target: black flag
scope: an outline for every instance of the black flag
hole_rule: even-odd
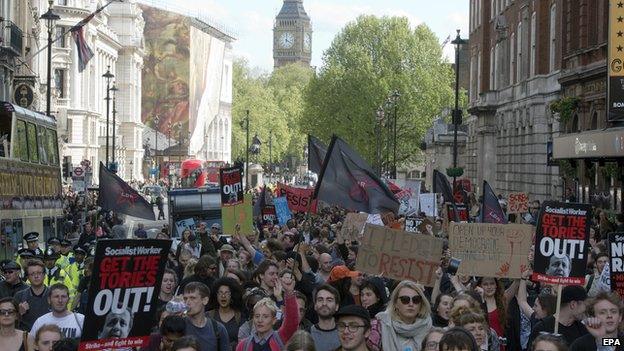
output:
[[[103,163],[100,163],[99,172],[99,192],[97,205],[105,209],[132,216],[154,221],[155,217],[153,207],[135,190],[124,181],[105,167]]]
[[[501,207],[498,199],[490,185],[484,179],[483,184],[483,201],[481,209],[481,223],[488,223],[507,224],[507,220],[502,208]]]
[[[459,220],[454,198],[453,195],[450,184],[446,176],[437,170],[434,169],[433,182],[433,193],[441,193],[443,197],[445,203],[451,203],[454,213],[452,218],[454,218],[454,222],[459,222]]]
[[[374,171],[359,154],[350,148],[348,144],[338,137],[333,136],[319,176],[318,182],[315,189],[314,198],[330,204],[342,206],[347,209],[374,214],[386,212],[398,213],[399,203],[385,183],[378,178]]]
[[[313,172],[319,174],[321,170],[323,162],[327,152],[327,147],[318,139],[312,135],[308,135],[308,169]]]

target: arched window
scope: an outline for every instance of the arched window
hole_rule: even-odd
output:
[[[490,51],[490,90],[494,90],[496,89],[495,82],[495,50],[493,46]]]
[[[515,45],[515,33],[512,33],[511,36],[509,44],[510,48],[510,67],[509,72],[510,70],[510,75],[509,79],[510,85],[514,85],[514,76],[516,68]]]
[[[536,66],[536,14],[534,11],[531,18],[531,41],[530,45],[531,45],[530,51],[531,49],[530,64],[530,75],[533,76],[535,75],[537,71]]]
[[[549,53],[549,71],[553,71],[555,69],[556,49],[556,4],[553,3],[550,9],[550,13],[549,46],[550,44]]]
[[[516,66],[517,70],[516,77],[516,81],[519,82],[523,79],[522,60],[522,44],[523,32],[522,23],[519,23],[517,27],[516,40],[517,44],[517,51]]]

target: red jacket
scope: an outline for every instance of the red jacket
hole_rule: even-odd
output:
[[[281,351],[283,347],[297,330],[299,322],[299,312],[296,298],[294,294],[290,293],[285,295],[284,316],[284,320],[279,330],[274,331],[268,342],[271,351]],[[253,351],[253,334],[239,342],[236,348],[236,351]],[[277,336],[280,340],[276,340]]]

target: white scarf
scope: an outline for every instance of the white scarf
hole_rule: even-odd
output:
[[[406,346],[411,346],[413,351],[420,351],[421,347],[422,341],[432,326],[432,321],[430,316],[418,319],[412,324],[407,324],[397,320],[392,320],[389,312],[381,312],[376,315],[376,318],[381,322],[381,328],[382,346],[385,351],[404,351]]]

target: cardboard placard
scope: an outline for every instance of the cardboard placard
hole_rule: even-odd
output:
[[[462,260],[458,273],[466,275],[501,278],[521,278],[522,272],[528,268],[528,254],[532,244],[533,232],[533,227],[529,225],[519,224],[462,223],[449,223],[449,246],[452,256]]]
[[[520,213],[525,213],[529,212],[529,199],[527,193],[521,193],[510,193],[508,197],[507,204],[507,214]]]
[[[235,228],[236,224],[240,224],[240,235],[250,235],[254,234],[253,225],[253,219],[252,194],[244,194],[244,202],[238,205],[222,207],[222,216],[223,234],[232,235],[235,233]]]
[[[314,192],[314,188],[300,188],[289,186],[278,182],[277,191],[280,197],[286,197],[290,210],[296,212],[304,212],[308,211],[308,205],[310,208],[310,213],[316,213],[317,202],[316,200],[312,201],[312,199]],[[311,206],[310,204],[311,200],[312,202]]]
[[[609,242],[610,260],[609,264],[610,270],[610,282],[612,291],[617,292],[620,296],[624,298],[624,232],[613,232],[609,234]]]
[[[536,231],[534,261],[534,272],[532,276],[533,280],[550,284],[573,285],[584,285],[589,243],[589,236],[592,208],[590,204],[566,203],[551,201],[546,201],[542,205],[539,215]]]
[[[409,279],[427,286],[433,286],[436,278],[435,272],[439,265],[443,247],[443,240],[441,239],[370,224],[366,224],[356,262],[356,270],[374,275],[381,274],[385,277],[400,280]]]
[[[112,349],[131,349],[137,347],[146,347],[151,330],[151,323],[144,322],[154,320],[157,310],[157,303],[162,280],[171,244],[171,240],[148,239],[144,240],[123,239],[125,240],[99,240],[95,250],[95,261],[88,294],[88,300],[79,351],[92,351]]]
[[[233,206],[243,203],[243,190],[242,171],[242,167],[237,166],[226,168],[220,168],[221,201],[222,207]]]
[[[267,205],[262,208],[262,218],[263,224],[269,224],[273,225],[273,224],[277,223],[277,218],[275,208],[273,205]]]
[[[368,214],[364,213],[348,213],[345,218],[342,228],[341,232],[344,237],[346,241],[357,241],[361,240],[363,230],[368,218]]]

